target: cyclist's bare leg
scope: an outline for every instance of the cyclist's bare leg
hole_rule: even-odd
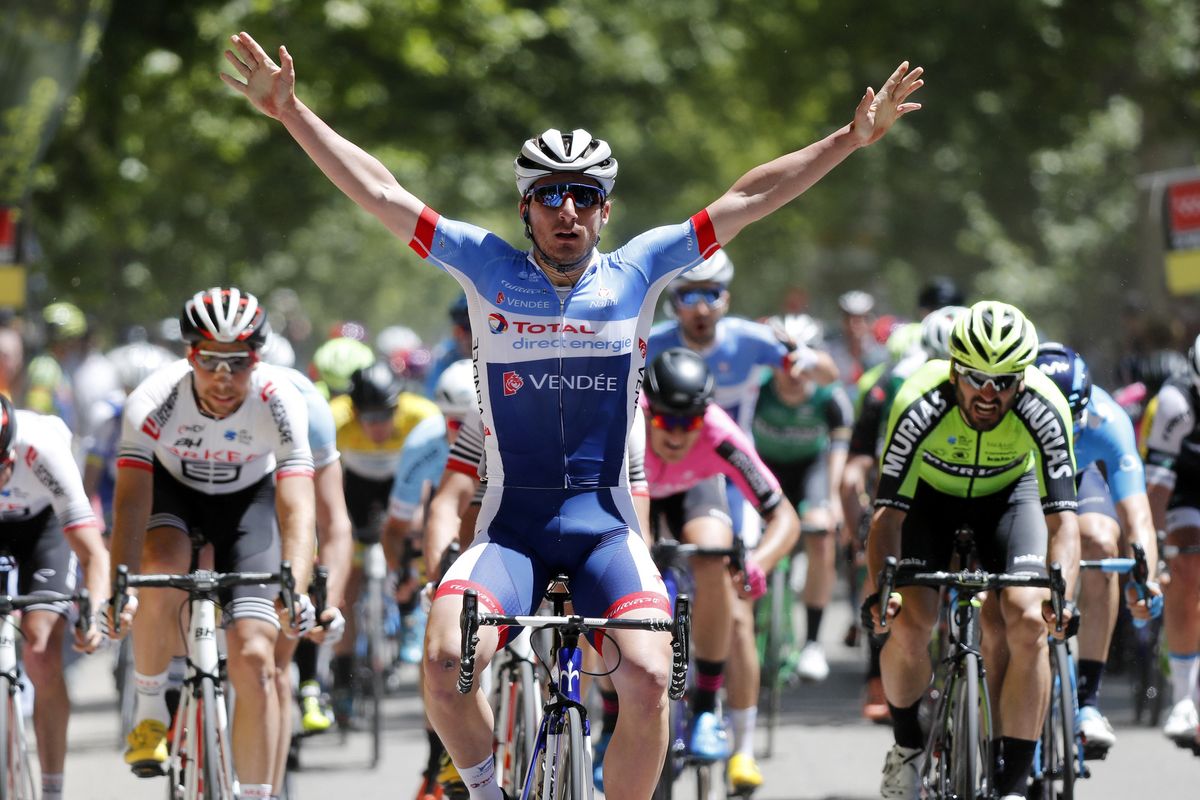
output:
[[[832,522],[828,509],[821,507],[808,508],[802,519],[803,526],[823,529],[825,533],[818,535],[808,535],[804,537],[804,545],[807,557],[806,581],[803,593],[803,602],[807,608],[824,609],[831,600],[836,579],[836,566],[837,544],[834,533],[830,530]]]
[[[889,622],[890,635],[880,654],[882,676],[885,694],[889,703],[896,708],[909,708],[918,702],[928,687],[932,672],[929,651],[931,635],[938,618],[939,599],[936,591],[927,587],[906,586],[898,590],[902,598],[902,612]]]
[[[66,752],[67,724],[70,706],[63,670],[63,646],[67,619],[56,612],[44,610],[34,610],[24,614],[20,625],[23,637],[22,656],[26,672],[35,690],[33,719],[37,742],[38,755],[42,773],[62,774]]]
[[[235,620],[227,631],[228,675],[236,693],[232,737],[235,768],[242,784],[269,784],[272,780],[280,722],[279,697],[276,691],[275,645],[280,633],[274,625],[259,619],[244,618]]]
[[[1170,580],[1164,591],[1164,631],[1171,653],[1185,655],[1200,651],[1200,554],[1181,554],[1170,560]],[[1180,526],[1168,532],[1167,544],[1180,547],[1200,546],[1200,528]],[[1187,698],[1174,696],[1171,702],[1177,702]]]
[[[1039,738],[1049,698],[1051,681],[1047,643],[1047,629],[1042,614],[1042,603],[1048,596],[1048,590],[1028,588],[1008,588],[999,593],[999,598],[993,592],[985,602],[981,619],[983,626],[983,654],[988,673],[988,685],[999,722],[997,732],[1003,736],[1033,741]]]
[[[729,656],[730,640],[728,632],[732,623],[732,608],[734,593],[728,575],[728,568],[724,558],[698,557],[691,559],[690,565],[696,589],[692,601],[693,612],[692,643],[696,658],[713,662],[725,662]],[[686,543],[708,548],[729,548],[732,544],[733,533],[730,525],[714,517],[704,516],[692,519],[683,526],[681,539]]]
[[[480,628],[475,667],[475,688],[468,695],[459,694],[457,687],[461,649],[459,617],[462,607],[462,595],[445,595],[434,600],[428,617],[426,633],[423,690],[426,713],[455,765],[461,769],[481,764],[492,754],[493,736],[493,714],[486,697],[478,690],[478,680],[494,655],[498,642],[498,629],[489,626]]]
[[[348,610],[345,616],[345,628],[342,638],[333,647],[333,657],[345,657],[353,654],[356,640],[357,615],[353,610],[358,599],[362,584],[363,575],[361,562],[362,546],[355,542],[356,556],[348,574],[344,597],[344,608]]]
[[[736,596],[733,601],[729,656],[726,666],[726,679],[725,684],[727,707],[732,710],[751,708],[757,705],[760,686],[760,668],[754,632],[753,601]]]
[[[1119,589],[1116,575],[1098,570],[1083,570],[1080,577],[1080,594],[1078,604],[1081,612],[1078,656],[1079,660],[1106,661],[1118,609]],[[1115,519],[1099,513],[1085,513],[1078,516],[1081,538],[1081,559],[1094,560],[1117,557],[1121,529]]]
[[[160,588],[141,588],[138,595],[139,609],[133,621],[135,671],[144,675],[159,675],[167,671],[173,655],[186,652],[186,645],[181,636],[179,621],[181,610],[187,600],[187,594],[179,590]],[[171,527],[160,527],[148,531],[143,544],[141,570],[142,574],[178,574],[188,572],[191,555],[191,543],[184,531]]]
[[[274,787],[282,787],[291,740],[292,730],[292,718],[294,713],[293,692],[291,677],[291,663],[299,640],[280,635],[275,644],[275,666],[276,670],[275,691],[278,700],[279,716],[278,742],[275,752],[274,769],[271,782]]]
[[[671,665],[670,636],[645,631],[623,630],[609,632],[614,641],[606,642],[602,650],[607,669],[617,668],[612,677],[620,702],[621,711],[605,759],[605,796],[611,800],[643,800],[651,795],[659,777],[667,747],[669,706],[667,696]],[[666,616],[661,612],[650,612],[628,618]]]

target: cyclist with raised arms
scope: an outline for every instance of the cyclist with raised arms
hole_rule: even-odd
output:
[[[1075,350],[1056,342],[1041,343],[1036,362],[1039,369],[1054,381],[1067,400],[1072,416],[1077,473],[1077,497],[1082,559],[1114,558],[1128,550],[1128,542],[1137,542],[1144,548],[1149,569],[1149,597],[1139,599],[1131,586],[1127,598],[1131,613],[1142,619],[1161,612],[1162,600],[1155,578],[1158,563],[1157,538],[1146,490],[1145,473],[1130,418],[1103,388],[1093,385],[1087,364]],[[1116,575],[1090,569],[1080,576],[1078,652],[1078,708],[1076,723],[1089,757],[1102,758],[1115,742],[1115,732],[1099,710],[1099,688],[1117,615],[1119,593]]]
[[[0,556],[14,561],[18,572],[17,590],[19,594],[75,593],[77,566],[82,565],[85,584],[97,609],[109,595],[108,554],[72,453],[72,436],[59,417],[15,410],[8,397],[0,394]],[[64,636],[71,606],[63,602],[30,606],[20,617],[22,663],[35,692],[33,717],[42,782],[42,799],[62,800],[70,702],[63,671]],[[76,631],[75,649],[92,653],[102,641],[100,627],[92,625],[86,638]]]
[[[1034,327],[1015,306],[983,300],[958,317],[949,340],[950,361],[933,360],[916,371],[899,389],[890,416],[868,544],[869,574],[878,575],[887,556],[928,571],[949,568],[957,527],[966,524],[972,528],[980,561],[986,571],[1046,576],[1048,563],[1061,563],[1070,597],[1078,571],[1079,547],[1069,407],[1055,384],[1034,366],[1038,343]],[[1009,588],[988,599],[982,612],[984,658],[999,717],[997,751],[1004,764],[995,777],[996,795],[1006,800],[1024,796],[1051,689],[1046,629],[1055,629],[1048,589]],[[892,717],[895,744],[887,755],[881,789],[883,798],[916,798],[920,793],[920,767],[924,737],[918,717],[919,704],[930,680],[929,640],[938,616],[939,593],[927,587],[900,588],[903,612],[895,617],[881,655],[883,683]],[[863,603],[877,617],[879,598],[877,593]],[[900,611],[894,600],[886,603],[889,615]]]
[[[1155,410],[1145,439],[1147,488],[1152,515],[1157,530],[1165,531],[1167,545],[1183,548],[1200,546],[1200,340],[1199,336],[1188,352],[1189,370],[1187,374],[1169,378],[1152,401]],[[1200,702],[1200,553],[1181,552],[1170,561],[1170,582],[1165,586],[1164,631],[1170,650],[1169,656],[1172,687],[1172,708],[1163,727],[1164,735],[1184,747],[1200,741],[1197,707]]]
[[[425,258],[454,277],[467,294],[488,452],[488,494],[478,521],[483,532],[443,579],[427,625],[426,709],[475,799],[499,800],[492,756],[491,711],[477,689],[464,697],[457,692],[461,592],[474,587],[487,611],[530,613],[554,571],[569,572],[576,610],[587,615],[667,616],[667,600],[633,518],[624,454],[653,306],[664,285],[732,240],[741,229],[795,198],[858,148],[879,140],[899,117],[920,107],[906,100],[921,85],[921,70],[902,63],[877,95],[868,88],[851,123],[818,142],[752,170],[715,202],[686,221],[647,232],[610,254],[596,250],[599,233],[609,217],[617,167],[608,144],[579,129],[567,134],[551,129],[525,143],[515,161],[519,212],[532,248],[521,251],[481,228],[443,217],[405,189],[380,162],[337,134],[294,96],[295,72],[291,56],[281,46],[278,66],[249,35],[241,32],[225,55],[237,74],[221,77],[263,112],[279,121],[336,186]],[[604,652],[625,707],[609,748],[608,797],[649,797],[663,761],[667,737],[666,688],[671,658],[668,638],[645,631],[620,631]],[[488,663],[497,645],[498,633],[481,630],[477,670]]]
[[[112,564],[127,564],[131,573],[186,573],[191,559],[193,536],[212,544],[214,567],[219,571],[275,572],[287,558],[299,587],[308,587],[314,555],[315,502],[306,404],[297,387],[276,372],[255,368],[268,331],[266,312],[255,297],[236,288],[215,288],[197,293],[184,304],[180,319],[183,338],[191,345],[187,359],[169,364],[148,377],[127,399],[119,454],[112,540]],[[233,588],[227,631],[228,674],[236,692],[232,736],[234,759],[243,798],[270,798],[281,714],[276,689],[275,647],[281,626],[276,604],[278,587],[257,586]],[[133,616],[137,723],[129,735],[125,760],[139,777],[163,774],[168,753],[166,688],[171,655],[184,651],[177,618],[185,594],[174,589],[144,589],[131,599],[126,615]],[[314,625],[312,603],[302,594],[296,612],[303,633]]]

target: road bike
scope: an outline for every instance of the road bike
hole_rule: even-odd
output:
[[[672,634],[672,667],[669,694],[673,700],[682,696],[686,680],[690,611],[689,598],[680,595],[672,618],[631,619],[619,618],[595,618],[563,613],[570,599],[566,576],[559,575],[552,581],[545,597],[553,604],[550,616],[515,616],[480,612],[477,592],[471,588],[464,592],[460,621],[462,641],[457,689],[467,695],[473,687],[479,626],[517,626],[551,631],[553,635],[551,659],[539,659],[546,669],[548,697],[542,709],[542,717],[525,772],[520,798],[524,800],[534,797],[544,800],[588,800],[592,797],[590,727],[586,709],[581,700],[582,652],[579,645],[580,635],[617,629],[668,632]]]
[[[165,765],[170,800],[235,800],[236,785],[225,696],[225,661],[217,642],[218,625],[217,614],[223,591],[238,586],[279,584],[284,609],[294,610],[295,588],[289,562],[283,561],[278,572],[241,572],[221,573],[196,568],[202,541],[193,540],[192,566],[189,574],[152,574],[130,575],[125,564],[118,565],[113,587],[114,629],[119,634],[121,613],[128,599],[127,589],[145,587],[178,589],[187,593],[188,598],[180,607],[181,634],[187,643],[187,667],[179,704],[173,721],[169,755]],[[162,774],[160,767],[139,776]]]
[[[20,634],[19,620],[16,612],[33,607],[56,603],[75,603],[78,609],[77,626],[86,636],[91,626],[91,608],[87,590],[82,589],[76,594],[41,593],[30,595],[0,595],[0,700],[3,704],[0,714],[0,800],[36,800],[38,793],[35,788],[32,754],[24,727],[23,696],[24,683],[19,663],[16,643]],[[0,567],[0,586],[7,586],[11,562],[5,557],[4,566]]]
[[[972,530],[962,527],[956,533],[955,547],[961,567],[958,571],[919,572],[908,568],[899,569],[895,557],[888,557],[879,578],[881,608],[885,606],[894,587],[917,586],[952,590],[943,594],[944,611],[953,622],[945,646],[945,653],[937,667],[937,683],[942,688],[936,695],[921,777],[927,798],[990,798],[995,789],[992,716],[984,666],[979,648],[981,595],[985,591],[1014,587],[1050,588],[1055,612],[1061,625],[1065,586],[1060,564],[1051,564],[1048,577],[1026,574],[991,573],[969,567],[974,547]],[[886,615],[881,615],[881,628],[887,629]]]

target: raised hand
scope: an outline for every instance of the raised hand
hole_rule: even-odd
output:
[[[279,49],[280,65],[273,62],[260,45],[245,31],[230,37],[235,50],[226,50],[224,55],[244,81],[226,73],[221,73],[220,77],[225,83],[245,96],[258,110],[275,119],[280,119],[284,112],[295,105],[295,74],[293,61],[283,45]]]
[[[904,61],[896,69],[877,93],[869,86],[856,109],[851,131],[861,146],[869,145],[882,138],[899,117],[922,108],[920,103],[907,102],[908,97],[923,85],[923,67],[909,68],[909,62]]]

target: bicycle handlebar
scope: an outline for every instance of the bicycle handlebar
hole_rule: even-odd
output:
[[[1049,567],[1047,576],[1023,574],[992,573],[980,570],[917,572],[897,569],[895,576],[895,586],[924,586],[932,588],[954,588],[962,592],[973,594],[995,589],[1027,587],[1032,588],[1049,588],[1051,592],[1051,601],[1055,616],[1055,632],[1062,632],[1065,601],[1065,582],[1060,563],[1054,562]],[[885,601],[881,593],[881,604]]]
[[[735,537],[733,546],[727,548],[702,546],[693,544],[685,544],[673,539],[661,539],[655,542],[651,549],[652,557],[656,563],[674,564],[676,560],[691,557],[716,557],[729,558],[730,562],[729,567],[731,572],[743,574],[742,590],[749,595],[753,589],[745,572],[746,556],[747,551],[744,541],[739,537]]]
[[[113,584],[113,632],[120,633],[120,617],[128,600],[127,589],[132,588],[172,588],[185,591],[192,595],[209,594],[221,589],[247,585],[261,585],[275,583],[280,584],[280,594],[291,624],[295,627],[294,591],[295,581],[288,560],[283,560],[279,572],[240,572],[220,573],[208,570],[201,570],[180,574],[144,574],[130,575],[126,564],[118,564]]]
[[[81,634],[86,635],[92,627],[90,594],[86,588],[82,588],[76,594],[44,593],[25,595],[0,595],[0,615],[5,615],[34,606],[64,602],[76,604],[79,614],[75,624]]]
[[[594,630],[615,629],[672,633],[672,675],[669,693],[672,699],[679,699],[685,689],[690,627],[690,598],[685,594],[677,596],[673,618],[628,619],[583,617],[579,615],[557,616],[516,616],[479,613],[478,593],[473,589],[466,589],[463,594],[463,606],[460,616],[461,645],[457,690],[462,694],[470,693],[473,684],[476,658],[475,653],[479,642],[478,631],[481,626],[514,626],[556,629],[577,634],[583,634]]]

